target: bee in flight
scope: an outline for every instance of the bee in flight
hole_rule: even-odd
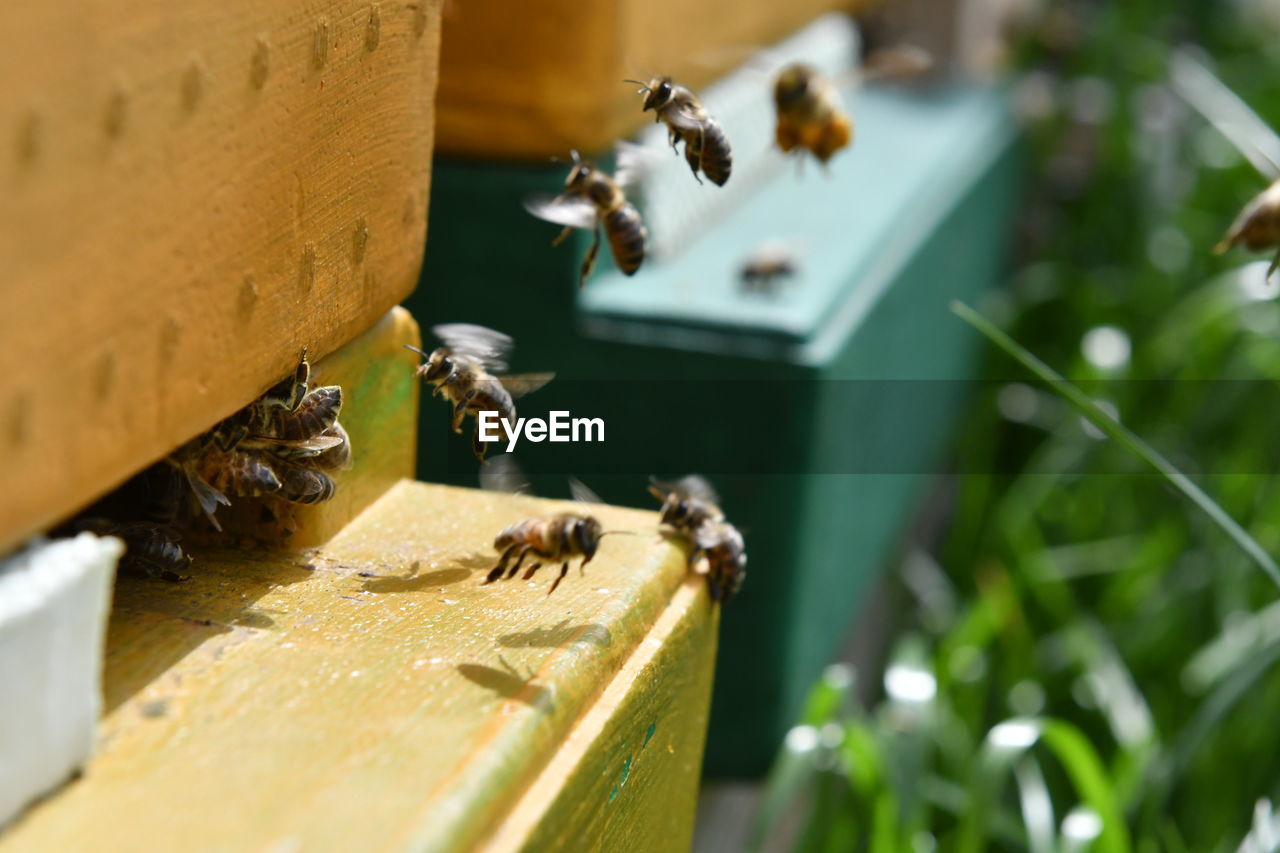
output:
[[[713,602],[727,602],[739,589],[745,576],[746,554],[741,531],[725,521],[716,493],[709,483],[699,475],[693,474],[669,483],[651,479],[649,492],[664,503],[660,511],[660,525],[693,546],[688,558],[688,564],[691,568],[705,555],[708,564],[707,581]]]
[[[853,138],[854,124],[840,97],[838,81],[828,77],[807,64],[797,62],[783,67],[775,80],[773,93],[776,115],[775,139],[778,146],[785,154],[798,149],[807,151],[825,165],[835,153],[848,146]],[[910,46],[900,46],[880,50],[868,57],[862,68],[853,77],[858,80],[911,76],[922,73],[931,67],[932,59],[926,51]]]
[[[730,177],[732,162],[731,147],[723,130],[717,121],[709,115],[692,91],[664,76],[652,79],[647,84],[637,80],[624,80],[642,86],[640,93],[646,94],[642,109],[655,111],[655,120],[666,124],[672,149],[677,150],[677,144],[683,140],[685,144],[685,158],[697,180],[700,171],[718,186],[723,186]]]
[[[618,152],[618,170],[612,177],[589,162],[581,160],[577,151],[572,151],[572,167],[559,196],[533,196],[525,200],[525,209],[538,218],[565,226],[552,245],[560,245],[575,228],[592,230],[594,239],[580,267],[579,287],[583,286],[594,268],[599,253],[602,229],[607,238],[617,267],[626,275],[634,275],[644,260],[648,235],[638,211],[626,198],[623,189],[635,180],[639,163],[629,149],[621,147]]]
[[[481,440],[479,414],[488,410],[509,423],[516,423],[516,412],[513,400],[540,388],[554,377],[554,373],[501,376],[507,369],[506,360],[513,346],[513,340],[505,334],[474,324],[457,323],[434,326],[432,332],[444,343],[429,354],[413,346],[406,346],[426,359],[417,369],[417,375],[434,388],[433,394],[442,395],[453,404],[452,431],[461,435],[464,418],[469,414],[477,419],[473,436],[473,452],[478,460],[484,462],[486,443]]]
[[[779,148],[787,154],[798,148],[808,151],[825,165],[833,155],[851,142],[853,134],[853,122],[844,107],[835,83],[805,63],[794,63],[783,68],[776,79],[773,94],[776,113],[775,139]]]
[[[1275,181],[1247,204],[1232,223],[1224,237],[1214,248],[1214,253],[1221,254],[1237,244],[1243,244],[1248,250],[1257,251],[1273,248],[1277,252],[1267,271],[1268,279],[1280,265],[1280,179]]]

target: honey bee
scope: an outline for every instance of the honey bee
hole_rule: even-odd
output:
[[[802,63],[794,63],[782,69],[775,81],[773,94],[776,112],[775,137],[778,147],[787,154],[798,148],[807,150],[824,165],[839,150],[849,145],[853,137],[853,123],[845,109],[836,86],[832,81],[813,68]]]
[[[75,529],[91,531],[100,535],[117,537],[124,542],[126,549],[119,563],[119,569],[124,572],[176,582],[187,580],[188,576],[183,573],[190,567],[191,559],[178,543],[180,538],[178,531],[171,526],[143,521],[117,521],[105,518],[94,517],[79,520],[74,524]]]
[[[642,86],[640,93],[646,94],[642,109],[655,111],[655,121],[661,121],[667,126],[671,147],[675,150],[682,139],[685,143],[685,157],[697,181],[700,170],[717,186],[723,186],[730,177],[732,162],[731,147],[719,123],[711,117],[691,90],[673,82],[671,77],[655,77],[647,84],[637,80],[624,81]]]
[[[570,561],[581,555],[580,571],[596,554],[600,540],[605,534],[599,521],[592,516],[563,513],[552,516],[531,518],[508,526],[495,537],[494,549],[502,553],[498,563],[489,573],[483,583],[488,584],[501,579],[505,573],[507,580],[515,576],[526,557],[532,554],[541,560],[533,563],[522,577],[529,580],[544,562],[563,561],[560,572],[548,591],[548,596],[554,591],[567,573]]]
[[[165,460],[185,478],[196,504],[217,531],[222,529],[215,516],[218,506],[230,506],[229,496],[240,497],[270,496],[294,503],[317,503],[332,498],[336,485],[324,471],[342,469],[350,460],[349,438],[337,419],[342,405],[342,391],[339,385],[309,389],[310,367],[305,351],[293,374],[275,385],[249,405],[220,422],[213,428],[182,446]]]
[[[645,257],[648,236],[638,211],[626,198],[622,189],[634,180],[637,163],[627,148],[619,148],[619,167],[616,176],[610,176],[592,164],[581,160],[577,151],[570,152],[574,163],[559,196],[534,196],[525,200],[525,209],[537,218],[565,226],[552,245],[560,245],[575,228],[592,230],[594,239],[581,265],[578,284],[581,288],[595,267],[601,243],[601,230],[607,236],[616,266],[627,276],[633,275],[640,267]]]
[[[1247,204],[1233,222],[1224,237],[1214,248],[1215,253],[1223,253],[1235,245],[1242,244],[1249,250],[1277,249],[1277,253],[1267,272],[1268,279],[1280,265],[1280,180],[1277,180]]]
[[[745,261],[739,273],[743,292],[771,294],[775,292],[780,281],[794,276],[798,272],[795,256],[787,250],[775,247],[763,247]]]
[[[695,549],[690,553],[689,566],[693,565],[700,556],[705,556],[708,564],[707,579],[712,600],[723,603],[729,601],[739,590],[745,577],[746,558],[744,541],[740,531],[732,525],[722,521],[708,521],[698,527],[694,536]]]
[[[806,150],[825,165],[835,153],[849,145],[854,136],[854,124],[840,97],[838,83],[805,63],[793,63],[782,68],[775,80],[773,93],[776,113],[775,139],[779,148],[786,154],[798,148]],[[880,50],[868,57],[861,70],[852,76],[859,81],[891,77],[905,77],[919,74],[932,67],[932,58],[927,52],[913,46],[904,45]]]
[[[724,516],[718,505],[719,499],[713,487],[700,475],[692,474],[670,483],[651,478],[649,492],[663,503],[660,512],[660,524],[691,540],[698,528],[707,523],[723,521]]]
[[[713,602],[726,602],[738,591],[745,576],[745,546],[740,530],[725,521],[716,493],[707,481],[699,475],[690,475],[671,483],[651,479],[649,492],[664,502],[660,512],[660,524],[693,546],[688,558],[688,565],[692,569],[701,557],[705,556],[708,564],[707,581]]]
[[[302,504],[312,504],[324,502],[333,497],[336,487],[334,481],[324,472],[311,467],[279,461],[273,466],[280,483],[276,496],[288,502]]]
[[[554,377],[553,373],[500,376],[507,368],[506,359],[514,343],[509,336],[478,325],[458,323],[435,326],[431,331],[445,344],[428,354],[412,345],[407,347],[426,359],[417,369],[417,375],[434,388],[433,393],[444,396],[453,404],[452,430],[461,435],[464,418],[469,414],[477,418],[473,439],[473,452],[478,460],[484,461],[486,445],[481,439],[478,417],[481,412],[490,411],[513,424],[516,420],[514,400],[543,386]]]

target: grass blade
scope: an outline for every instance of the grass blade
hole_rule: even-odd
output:
[[[1157,472],[1194,504],[1235,542],[1248,557],[1264,572],[1276,587],[1280,590],[1280,567],[1261,545],[1196,484],[1153,448],[1100,407],[1087,395],[967,305],[953,300],[951,304],[952,311],[1042,380],[1100,430]]]

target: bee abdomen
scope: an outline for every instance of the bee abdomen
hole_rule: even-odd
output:
[[[714,119],[708,118],[703,126],[703,141],[701,147],[701,167],[704,174],[716,185],[723,186],[729,179],[732,167],[731,147],[722,129]]]
[[[643,263],[646,249],[647,233],[637,210],[632,204],[626,203],[608,213],[604,218],[604,226],[616,264],[625,275],[633,275]]]

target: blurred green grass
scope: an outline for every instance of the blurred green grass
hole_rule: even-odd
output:
[[[1192,49],[1273,127],[1280,126],[1280,10],[1274,2],[1126,2],[1041,3],[1016,36],[1013,94],[1025,117],[1039,172],[1019,223],[1017,266],[1007,287],[979,311],[1098,401],[1188,480],[1178,485],[1116,432],[1085,429],[1078,414],[1005,353],[991,347],[987,385],[958,446],[955,509],[946,538],[928,553],[912,551],[902,567],[911,612],[883,674],[860,673],[883,686],[873,707],[860,707],[846,666],[830,670],[778,756],[756,830],[757,844],[775,836],[781,816],[801,804],[809,816],[793,847],[802,850],[1234,850],[1247,835],[1259,846],[1271,830],[1270,806],[1280,795],[1280,612],[1273,575],[1280,542],[1280,485],[1271,469],[1280,447],[1280,320],[1276,284],[1261,280],[1268,259],[1237,250],[1218,257],[1210,251],[1239,209],[1268,183],[1167,86],[1169,59],[1178,47]]]

